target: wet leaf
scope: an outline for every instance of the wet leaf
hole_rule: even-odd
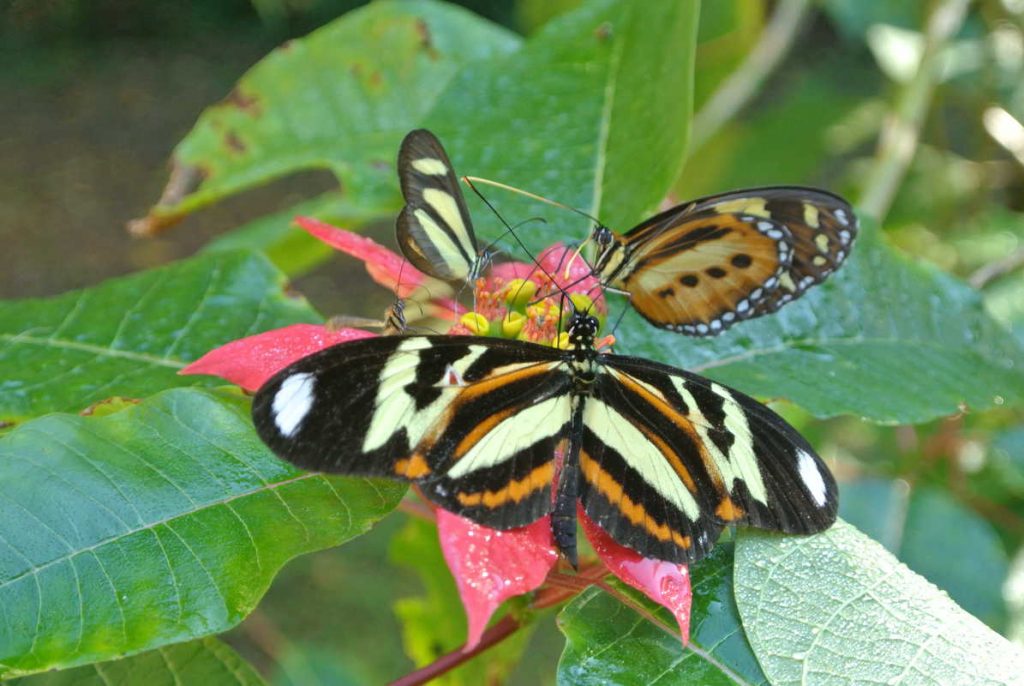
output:
[[[829,531],[810,537],[781,536],[745,529],[737,540],[735,595],[744,630],[765,674],[773,684],[935,683],[978,684],[1016,684],[1024,670],[1024,652],[956,605],[948,596],[895,559],[884,548],[841,520]]]
[[[840,506],[840,516],[878,541],[910,568],[948,593],[960,606],[997,630],[1005,625],[1006,613],[1002,590],[1009,564],[1006,552],[995,528],[983,518],[955,500],[946,491],[920,486],[910,489],[905,482],[876,479],[860,479],[843,485]],[[954,564],[950,563],[949,550],[971,551]]]
[[[605,592],[594,588],[585,591],[564,609],[559,617],[559,625],[568,640],[557,671],[559,683],[582,685],[615,683],[645,685],[657,682],[702,684],[706,686],[767,683],[745,638],[733,597],[733,546],[722,542],[706,558],[691,567],[693,589],[692,632],[689,646],[684,649],[672,615],[647,600],[636,600],[660,620],[661,626],[655,625]]]
[[[236,395],[220,395],[196,389],[174,389],[110,416],[97,419],[55,414],[22,425],[0,438],[0,613],[0,676],[10,676],[104,660],[222,631],[234,625],[252,610],[281,566],[295,555],[339,544],[363,532],[395,506],[404,488],[396,483],[341,478],[301,472],[272,455],[252,431],[248,401]]]
[[[283,277],[261,255],[245,252],[229,252],[205,255],[50,298],[0,302],[0,420],[15,421],[53,411],[78,411],[112,396],[140,398],[170,387],[215,383],[211,378],[177,376],[183,366],[219,345],[241,337],[293,323],[317,321],[321,319],[304,300],[285,296]]]
[[[225,643],[213,638],[206,638],[157,649],[127,658],[12,680],[8,683],[19,686],[106,686],[113,684],[120,686],[178,686],[182,684],[202,684],[206,686],[261,686],[265,683],[258,673]]]

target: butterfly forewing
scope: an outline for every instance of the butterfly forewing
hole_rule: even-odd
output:
[[[478,249],[468,210],[453,167],[438,139],[427,130],[419,129],[409,133],[402,142],[398,160],[398,170],[401,189],[406,203],[398,218],[396,225],[397,240],[404,255],[420,271],[447,281],[463,281],[475,278],[479,265]]]
[[[826,277],[840,265],[848,253],[857,229],[853,210],[841,198],[820,190],[796,187],[775,187],[738,191],[699,199],[663,212],[615,239],[613,245],[600,258],[595,269],[607,285],[629,292],[632,305],[653,324],[692,335],[714,335],[744,319],[774,311]]]

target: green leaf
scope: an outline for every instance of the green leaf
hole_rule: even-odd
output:
[[[847,413],[882,423],[914,423],[957,412],[964,404],[973,411],[1024,402],[1024,348],[986,313],[977,291],[930,266],[915,263],[881,244],[869,228],[854,247],[848,263],[828,281],[773,315],[739,324],[718,338],[696,340],[641,324],[632,312],[618,337],[621,352],[657,359],[697,371],[750,394],[791,400],[820,418]]]
[[[693,599],[691,640],[688,648],[683,648],[674,620],[668,612],[630,593],[631,597],[660,618],[664,626],[658,627],[603,591],[593,588],[587,590],[566,607],[559,616],[559,625],[568,641],[558,668],[558,682],[568,684],[614,684],[690,683],[706,685],[762,684],[767,683],[743,633],[733,597],[733,545],[721,542],[709,557],[692,567]]]
[[[291,323],[321,321],[306,301],[284,295],[284,278],[261,255],[233,252],[206,255],[51,298],[0,302],[0,420],[10,422],[52,411],[77,411],[112,396],[142,397],[170,387],[214,383],[210,378],[176,376],[179,369],[211,349],[232,340]]]
[[[414,572],[424,584],[424,594],[395,601],[395,612],[403,626],[403,638],[407,653],[419,668],[431,663],[441,656],[463,646],[467,633],[467,622],[454,580],[444,559],[438,540],[436,526],[423,520],[411,519],[392,541],[390,556],[395,563]],[[437,686],[457,686],[465,684],[504,683],[520,657],[531,634],[528,626],[459,667],[437,678]],[[506,614],[500,609],[495,618]]]
[[[1024,670],[1024,652],[957,606],[949,597],[896,560],[884,548],[841,520],[830,531],[810,537],[781,536],[750,530],[741,532],[736,546],[735,599],[751,646],[771,684],[935,683],[940,684],[1016,684]],[[946,545],[947,564],[957,564],[964,551]]]
[[[205,686],[260,686],[266,683],[257,672],[226,644],[214,638],[206,638],[157,649],[127,658],[65,670],[16,679],[8,683],[18,686],[106,686],[112,684],[119,686],[179,686],[183,684],[201,684]]]
[[[0,438],[0,656],[0,676],[10,676],[103,660],[219,632],[237,623],[252,610],[281,566],[296,555],[338,544],[361,533],[396,505],[404,487],[394,483],[328,477],[299,471],[274,457],[253,432],[248,401],[238,395],[223,396],[196,389],[173,389],[111,416],[97,419],[56,414],[26,423]]]
[[[689,130],[698,3],[662,0],[634,3],[594,0],[549,22],[511,58],[469,65],[453,80],[425,122],[444,142],[458,172],[486,177],[536,192],[595,214],[611,225],[631,225],[659,203],[681,168]],[[534,251],[561,239],[585,238],[591,225],[578,217],[505,192],[483,188],[512,224],[539,214],[551,219],[552,225],[525,227],[517,232]],[[478,232],[490,240],[502,235],[488,210],[471,196]]]
[[[1006,616],[1001,586],[1008,573],[1008,557],[997,532],[989,522],[957,502],[946,491],[918,486],[909,491],[906,482],[877,479],[860,479],[843,485],[839,512],[846,520],[874,538],[913,570],[944,590],[962,607],[998,630],[1004,625]],[[971,551],[950,565],[949,550]]]
[[[328,169],[336,175],[345,191],[362,204],[389,198],[396,212],[400,205],[393,163],[401,137],[420,123],[461,65],[515,50],[520,42],[514,35],[460,8],[430,0],[377,2],[351,12],[306,37],[284,44],[253,67],[223,102],[208,109],[174,152],[172,177],[164,196],[137,229],[148,232],[231,194],[299,170]]]

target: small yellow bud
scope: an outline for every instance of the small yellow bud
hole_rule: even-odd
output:
[[[482,315],[476,312],[467,312],[460,317],[460,322],[465,326],[473,333],[477,335],[487,335],[490,330],[490,322]]]
[[[517,278],[509,282],[505,289],[505,298],[507,305],[511,308],[520,309],[526,307],[534,298],[537,292],[537,285],[532,281]]]
[[[501,321],[501,332],[504,337],[509,338],[516,338],[523,329],[526,322],[526,316],[517,312],[509,312]]]
[[[552,345],[557,348],[565,350],[569,348],[569,335],[567,331],[563,331],[558,334],[557,338],[553,340]]]

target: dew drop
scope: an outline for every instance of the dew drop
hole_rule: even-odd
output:
[[[993,403],[998,406],[999,406],[1003,405],[1005,401],[1003,397],[999,395],[995,395],[993,399]]]

